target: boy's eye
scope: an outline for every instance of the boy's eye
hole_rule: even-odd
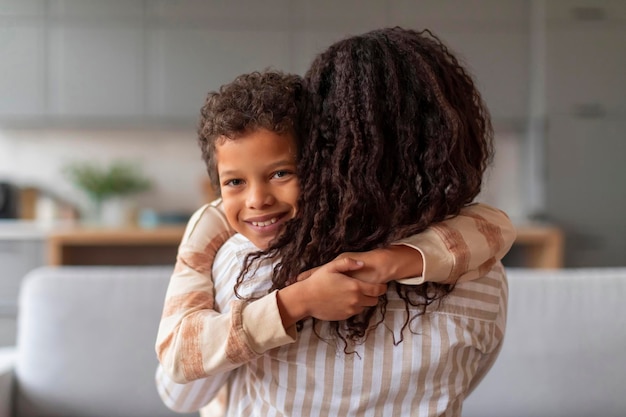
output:
[[[232,179],[225,181],[223,185],[227,186],[231,186],[233,187],[238,186],[243,184],[243,180],[239,179]]]
[[[275,178],[283,178],[288,176],[292,174],[292,172],[287,170],[278,170],[280,171],[276,171],[273,176]]]

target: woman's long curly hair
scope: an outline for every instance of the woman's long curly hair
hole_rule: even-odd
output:
[[[305,87],[309,94],[301,138],[298,172],[301,190],[297,214],[268,250],[269,256],[281,259],[274,270],[273,289],[279,289],[291,284],[300,272],[333,260],[340,253],[348,251],[365,251],[389,245],[393,241],[421,232],[434,223],[459,213],[480,191],[483,174],[492,157],[492,129],[487,109],[470,76],[442,42],[430,32],[390,28],[374,31],[337,42],[316,58],[305,77]],[[445,296],[453,286],[431,283],[419,286],[392,285],[406,304],[407,318],[402,330],[431,303]],[[345,342],[363,341],[377,306],[343,322],[333,322],[336,335]],[[383,295],[378,305],[384,317],[387,300]]]

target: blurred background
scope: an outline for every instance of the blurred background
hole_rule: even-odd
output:
[[[303,75],[315,55],[337,39],[384,26],[431,29],[457,54],[473,74],[491,112],[496,132],[496,159],[480,199],[505,210],[518,225],[554,228],[563,236],[561,267],[626,265],[626,93],[626,2],[622,0],[231,0],[0,0],[0,196],[1,217],[54,225],[56,221],[86,217],[92,200],[64,173],[68,164],[84,162],[103,167],[120,160],[131,163],[151,182],[149,189],[125,197],[133,203],[134,222],[149,228],[163,223],[179,223],[211,197],[205,186],[205,172],[195,140],[196,117],[207,93],[243,72],[270,67]],[[7,220],[4,231],[5,250],[15,259],[10,240],[25,230]],[[27,228],[34,237],[40,229]]]

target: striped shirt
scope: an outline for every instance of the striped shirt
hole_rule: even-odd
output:
[[[181,384],[209,376],[214,366],[213,352],[225,352],[227,345],[234,363],[294,341],[294,329],[284,329],[276,307],[275,292],[253,303],[247,304],[240,300],[234,302],[232,314],[221,314],[215,310],[215,297],[211,268],[218,249],[234,232],[229,226],[221,209],[221,199],[199,208],[190,219],[179,248],[176,266],[168,287],[155,347],[160,364],[157,385],[166,403],[188,410],[187,403],[181,405],[167,400],[169,377]],[[504,212],[483,204],[474,204],[463,209],[459,215],[433,225],[423,232],[397,243],[410,246],[421,252],[423,259],[423,276],[404,280],[408,284],[418,284],[424,281],[449,282],[472,280],[484,275],[507,253],[515,238],[515,229]]]
[[[266,262],[240,288],[241,296],[262,297],[254,302],[245,303],[235,297],[233,289],[245,255],[254,248],[247,239],[236,234],[219,251],[214,264],[214,314],[219,315],[233,327],[223,335],[219,325],[213,327],[213,348],[204,350],[205,375],[191,383],[175,384],[160,368],[157,380],[160,394],[166,404],[177,411],[193,411],[207,404],[224,385],[228,387],[227,416],[343,416],[347,415],[380,416],[394,415],[411,416],[459,416],[464,399],[491,366],[497,355],[503,339],[506,316],[507,285],[503,269],[499,261],[479,279],[459,283],[440,305],[429,307],[427,313],[411,322],[411,330],[400,331],[405,320],[405,304],[391,288],[387,295],[389,301],[384,321],[371,332],[364,343],[355,345],[353,354],[344,354],[342,345],[316,337],[310,319],[296,338],[294,328],[280,331],[275,321],[278,314],[275,293],[266,294],[270,286],[271,265]],[[318,322],[316,331],[326,339],[333,338],[328,323]]]

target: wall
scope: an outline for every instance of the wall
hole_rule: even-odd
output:
[[[40,187],[74,202],[85,205],[86,198],[70,184],[62,173],[62,166],[72,160],[89,160],[104,164],[114,159],[123,159],[136,162],[146,174],[154,180],[155,188],[139,197],[139,202],[142,207],[148,207],[163,211],[190,211],[202,203],[201,182],[206,175],[196,142],[195,131],[112,130],[28,130],[0,131],[0,179],[9,180],[24,186],[30,185]]]
[[[23,128],[3,131],[0,117],[0,179],[7,178],[22,184],[37,184],[76,201],[82,198],[64,179],[59,170],[66,161],[77,158],[106,161],[119,156],[138,161],[159,187],[142,197],[141,204],[161,210],[189,210],[199,203],[198,183],[204,172],[194,140],[194,132],[146,124],[146,129],[123,130],[119,126],[128,118],[141,126],[147,117],[160,122],[174,118],[191,127],[207,91],[231,80],[236,74],[268,66],[303,74],[315,55],[337,39],[383,26],[400,25],[419,29],[430,28],[448,44],[474,75],[493,115],[497,129],[514,142],[522,137],[527,103],[528,7],[525,0],[481,0],[478,8],[476,2],[421,0],[418,5],[405,0],[331,1],[295,0],[208,2],[189,0],[145,1],[136,0],[87,2],[72,0],[0,0],[0,24],[5,24],[0,39],[8,40],[7,55],[13,59],[0,62],[0,73],[7,82],[0,81],[0,115],[25,119]],[[497,175],[496,188],[506,193],[486,192],[484,197],[506,208],[514,217],[524,217],[518,198],[501,197],[520,194],[519,175]],[[519,155],[508,152],[504,167],[516,165]],[[61,126],[63,130],[48,128],[46,118]],[[99,131],[73,127],[95,125]],[[512,148],[520,147],[509,140]]]
[[[532,219],[546,220],[564,228],[566,239],[566,266],[626,264],[626,224],[622,213],[626,211],[626,169],[623,162],[626,126],[626,47],[626,2],[619,0],[342,0],[292,0],[207,2],[198,0],[114,0],[85,2],[73,0],[0,0],[16,9],[33,9],[52,19],[52,38],[31,30],[34,49],[51,45],[50,56],[29,55],[20,68],[38,78],[39,74],[31,67],[41,61],[52,63],[53,71],[40,83],[24,83],[32,97],[19,103],[41,105],[37,110],[76,116],[94,111],[83,104],[80,95],[63,89],[81,78],[81,69],[62,60],[76,48],[93,60],[95,70],[108,66],[97,51],[80,43],[81,37],[102,30],[100,17],[125,29],[102,38],[113,45],[122,34],[132,40],[120,57],[140,56],[125,65],[115,62],[108,72],[94,74],[98,80],[112,74],[125,77],[120,86],[147,86],[143,96],[127,87],[128,99],[123,104],[134,111],[160,115],[195,114],[206,91],[232,79],[236,74],[272,64],[287,71],[303,73],[316,53],[338,38],[383,26],[399,25],[415,28],[430,28],[448,43],[472,72],[493,116],[496,132],[497,159],[482,197],[507,211],[517,222]],[[128,131],[115,126],[100,131],[32,129],[0,131],[0,180],[7,175],[21,182],[40,182],[63,193],[72,193],[57,172],[65,155],[91,155],[105,160],[122,154],[143,161],[145,170],[157,179],[158,189],[142,197],[145,204],[160,209],[191,209],[199,203],[198,181],[204,174],[191,131],[149,129]],[[95,81],[82,87],[105,97],[119,97]],[[7,67],[19,82],[21,71],[0,60],[0,104],[2,100],[2,78]],[[28,31],[36,18],[19,19],[19,30]],[[0,27],[11,28],[15,18],[0,16]],[[102,107],[113,114],[120,109],[113,99]],[[87,18],[92,24],[79,23]]]

